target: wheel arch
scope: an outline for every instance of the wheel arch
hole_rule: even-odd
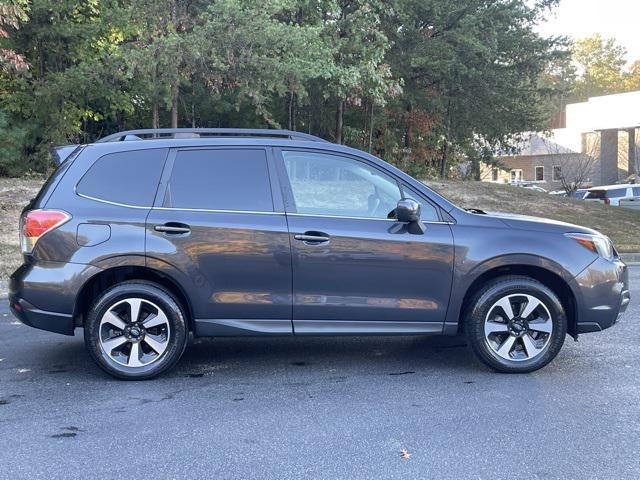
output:
[[[567,317],[567,330],[569,334],[575,338],[577,334],[577,310],[575,293],[565,278],[558,273],[550,269],[538,265],[524,264],[508,264],[486,269],[475,277],[471,284],[468,286],[463,297],[458,318],[458,333],[462,333],[464,324],[464,317],[471,301],[476,293],[488,282],[498,277],[517,275],[523,276],[535,279],[553,291],[559,298],[565,310]]]
[[[185,312],[186,320],[190,330],[192,329],[193,310],[190,300],[183,287],[173,278],[167,274],[145,266],[130,265],[126,266],[116,266],[102,270],[86,281],[79,291],[75,301],[73,316],[76,326],[83,326],[84,320],[89,309],[98,295],[107,289],[124,281],[141,280],[158,284],[168,290],[176,299]]]

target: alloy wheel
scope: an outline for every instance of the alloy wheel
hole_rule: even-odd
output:
[[[540,355],[548,345],[553,331],[553,322],[549,310],[542,300],[532,295],[526,294],[510,294],[501,298],[491,306],[485,319],[484,326],[485,340],[493,353],[503,359],[514,361],[521,361],[530,360]]]
[[[169,322],[165,313],[154,303],[142,298],[129,298],[119,301],[110,306],[100,320],[99,335],[100,346],[103,352],[112,360],[121,365],[129,367],[142,367],[153,363],[160,359],[167,349],[171,332]]]

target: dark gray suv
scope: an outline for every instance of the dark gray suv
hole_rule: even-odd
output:
[[[609,239],[594,230],[558,222],[461,209],[398,169],[366,153],[296,132],[271,130],[165,129],[121,132],[91,144],[58,149],[60,165],[21,216],[23,264],[10,279],[10,304],[15,315],[26,325],[68,335],[83,326],[87,350],[100,367],[118,378],[147,379],[169,369],[181,358],[189,336],[310,335],[464,334],[479,360],[501,372],[528,372],[543,367],[557,355],[566,336],[603,330],[613,325],[629,303],[628,272]]]

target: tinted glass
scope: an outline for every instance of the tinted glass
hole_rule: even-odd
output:
[[[640,196],[640,187],[634,187],[633,190],[633,196]]]
[[[625,197],[627,192],[627,188],[621,188],[619,189],[614,189],[606,191],[606,194],[607,198],[612,198]]]
[[[105,155],[96,161],[79,182],[76,189],[79,194],[102,200],[136,206],[152,206],[167,153],[167,149],[149,149],[143,150],[122,152]]]
[[[73,161],[69,160],[60,164],[43,185],[40,190],[36,196],[32,201],[32,205],[35,207],[41,207],[45,200],[53,190],[53,189],[64,175]]]
[[[587,199],[602,199],[606,198],[606,192],[602,190],[596,190],[592,191],[588,191],[585,197]]]
[[[263,149],[210,149],[181,151],[176,156],[165,198],[164,205],[168,207],[219,210],[273,212],[273,203],[271,193],[266,154]]]
[[[334,155],[311,152],[284,151],[283,155],[286,169],[291,185],[294,199],[298,213],[309,214],[374,218],[386,218],[396,207],[401,196],[399,187],[395,180],[378,170],[362,162],[344,157]]]

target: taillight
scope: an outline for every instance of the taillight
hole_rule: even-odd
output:
[[[38,239],[48,232],[60,226],[68,221],[71,217],[67,212],[56,210],[32,210],[24,213],[21,219],[20,240],[22,252],[26,254],[31,253]]]

